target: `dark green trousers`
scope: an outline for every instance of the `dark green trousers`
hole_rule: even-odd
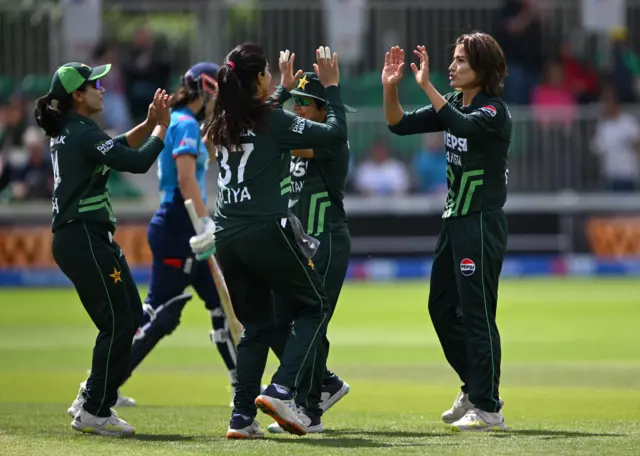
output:
[[[351,254],[351,237],[346,225],[342,228],[316,236],[320,242],[320,246],[313,260],[315,267],[322,279],[322,283],[326,291],[330,308],[329,315],[329,321],[335,310],[346,275]],[[304,407],[321,417],[322,411],[318,406],[321,400],[321,389],[323,382],[328,381],[335,376],[327,367],[327,360],[330,347],[330,343],[327,337],[327,328],[324,327],[317,349],[313,356],[312,368],[308,371],[297,392],[296,403]],[[277,326],[273,339],[272,349],[276,355],[280,357],[287,336],[291,330],[291,312],[280,297],[275,292],[273,298],[276,304]]]
[[[430,279],[429,312],[446,358],[463,383],[462,390],[468,393],[470,401],[483,411],[494,412],[499,410],[499,395],[501,352],[500,337],[496,322],[498,284],[507,243],[508,229],[504,212],[500,209],[451,219],[445,219],[437,244]]]
[[[86,401],[84,408],[93,415],[104,417],[112,415],[110,409],[116,402],[118,388],[122,382],[128,365],[133,337],[142,320],[142,303],[135,283],[126,260],[121,249],[109,234],[108,228],[103,225],[79,222],[67,224],[56,230],[53,236],[52,248],[54,259],[62,271],[72,282],[85,309],[99,331],[93,351],[91,374],[88,378],[85,395]]]
[[[273,377],[272,382],[294,390],[298,389],[311,365],[315,351],[328,320],[329,306],[321,278],[313,264],[306,259],[296,243],[293,233],[288,224],[284,228],[280,220],[264,223],[263,228],[228,244],[223,244],[218,247],[216,256],[222,269],[237,318],[244,325],[244,331],[237,349],[237,381],[234,413],[250,416],[256,416],[255,399],[258,395],[276,324],[275,304],[271,298],[271,289],[277,293],[292,312],[295,330],[290,333],[283,351],[279,368]]]

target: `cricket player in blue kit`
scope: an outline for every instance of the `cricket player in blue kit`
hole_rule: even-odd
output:
[[[192,66],[181,79],[181,86],[175,95],[170,124],[165,139],[165,147],[157,160],[161,204],[149,223],[147,236],[153,259],[150,288],[144,304],[144,319],[134,338],[129,366],[122,380],[121,386],[161,339],[170,334],[178,327],[182,311],[186,304],[194,296],[184,291],[188,286],[192,287],[203,301],[210,314],[213,328],[210,334],[211,342],[215,344],[228,370],[233,394],[236,381],[236,352],[214,282],[206,261],[197,261],[189,246],[189,239],[196,234],[184,205],[185,200],[192,199],[198,215],[202,218],[204,229],[208,230],[213,224],[206,208],[206,173],[209,163],[209,153],[201,136],[199,123],[212,109],[217,87],[216,78],[219,66],[213,63],[202,62]],[[71,409],[80,408],[84,399],[82,388]],[[122,405],[135,405],[135,400],[123,397]]]
[[[171,116],[171,121],[165,141],[165,148],[158,159],[158,171],[161,205],[152,218],[148,230],[148,240],[153,256],[152,274],[149,292],[144,305],[146,323],[142,325],[133,343],[129,375],[159,341],[178,327],[182,310],[193,295],[183,292],[190,284],[204,302],[211,316],[213,330],[210,334],[211,341],[216,345],[229,371],[231,386],[235,385],[236,350],[232,340],[211,273],[205,261],[200,262],[196,260],[189,246],[189,240],[195,233],[183,202],[191,198],[205,227],[213,223],[206,208],[206,173],[209,163],[209,153],[201,136],[199,123],[212,108],[215,95],[218,65],[211,63],[197,63],[183,76]]]

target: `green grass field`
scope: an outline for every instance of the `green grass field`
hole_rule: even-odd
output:
[[[421,283],[371,284],[347,284],[329,331],[332,344],[330,367],[351,384],[352,392],[325,416],[326,434],[301,437],[268,435],[266,441],[226,441],[224,437],[230,413],[227,376],[216,349],[208,342],[209,318],[200,302],[194,299],[187,307],[181,327],[154,351],[122,391],[138,400],[138,407],[119,410],[120,415],[136,427],[137,436],[129,440],[80,435],[71,430],[67,410],[88,370],[95,330],[72,290],[0,290],[0,455],[192,455],[217,454],[250,455],[273,453],[292,455],[370,454],[487,455],[640,455],[640,365],[638,325],[640,318],[640,285],[634,280],[583,279],[503,280],[499,308],[499,321],[503,345],[503,372],[501,394],[505,401],[504,414],[511,431],[503,433],[462,435],[451,433],[439,419],[458,393],[459,381],[447,365],[430,322],[426,306],[429,287]],[[260,413],[257,417],[264,429],[271,421]],[[271,360],[266,376],[276,367]]]

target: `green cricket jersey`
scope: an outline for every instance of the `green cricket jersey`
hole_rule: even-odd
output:
[[[291,177],[291,187],[290,204],[292,213],[299,218],[307,234],[317,236],[323,233],[346,225],[347,221],[343,203],[347,181],[349,165],[349,146],[347,142],[343,144],[329,148],[314,148],[314,159],[309,159],[292,156],[290,169]]]
[[[462,106],[462,92],[453,92],[444,96],[449,102],[438,112],[430,105],[412,112],[405,112],[401,121],[388,129],[394,134],[405,135],[444,131],[446,151],[448,192],[443,218],[460,217],[469,213],[502,208],[506,202],[508,173],[507,160],[511,140],[512,122],[508,108],[502,99],[481,93],[476,96],[470,106]]]
[[[280,220],[288,216],[291,185],[290,163],[291,159],[291,150],[342,146],[347,141],[347,128],[345,111],[340,96],[340,89],[336,86],[326,88],[327,108],[327,123],[317,123],[306,120],[278,107],[274,107],[269,110],[264,128],[259,131],[248,131],[241,136],[242,150],[230,152],[223,146],[216,146],[216,157],[219,168],[218,186],[219,188],[214,219],[216,224],[216,238],[219,245],[229,242],[262,227],[265,222]],[[289,94],[280,87],[276,93],[277,102],[284,103]]]
[[[52,202],[52,232],[67,223],[78,221],[86,221],[106,224],[111,231],[115,231],[116,218],[113,213],[107,189],[107,183],[111,167],[118,171],[137,173],[146,173],[164,147],[164,143],[159,137],[151,136],[139,150],[129,149],[125,135],[111,138],[91,119],[75,113],[71,113],[66,116],[61,135],[50,140],[50,150],[53,164],[54,180],[54,188]]]

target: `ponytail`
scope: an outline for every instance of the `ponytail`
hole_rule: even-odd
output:
[[[227,57],[227,62],[219,70],[217,76],[218,89],[212,114],[206,119],[203,128],[205,137],[216,146],[226,147],[229,152],[240,150],[241,136],[244,132],[259,128],[264,119],[269,106],[258,98],[257,87],[257,79],[259,74],[264,74],[266,66],[266,60],[261,46],[251,43],[246,43],[233,49]]]
[[[71,96],[61,100],[56,100],[51,93],[37,99],[35,103],[34,115],[38,126],[44,131],[47,136],[52,138],[59,136],[62,130],[62,118],[65,113],[71,109],[72,101]]]

